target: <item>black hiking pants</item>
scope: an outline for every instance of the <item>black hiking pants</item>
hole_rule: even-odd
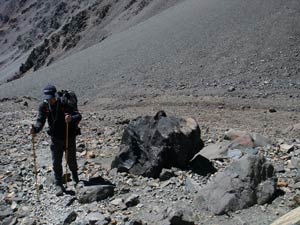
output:
[[[51,139],[51,143],[50,147],[52,156],[53,170],[54,172],[55,184],[60,185],[62,185],[62,181],[63,169],[62,165],[63,153],[65,152],[66,148],[66,140],[57,139],[52,137]],[[76,157],[76,138],[74,137],[75,138],[70,138],[68,141],[68,165],[73,177],[76,176],[77,178],[77,173],[78,167]]]

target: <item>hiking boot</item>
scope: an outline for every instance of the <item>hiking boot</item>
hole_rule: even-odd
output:
[[[62,196],[64,191],[63,186],[61,185],[56,184],[55,187],[55,192],[56,196]]]
[[[72,172],[72,179],[76,186],[79,182],[79,180],[77,170],[76,172]]]

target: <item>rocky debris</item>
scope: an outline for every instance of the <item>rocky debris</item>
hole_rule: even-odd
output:
[[[154,177],[158,177],[163,168],[177,167],[183,169],[187,168],[192,157],[201,150],[203,146],[203,142],[200,138],[200,130],[196,121],[191,118],[185,119],[181,119],[173,117],[167,117],[164,111],[160,111],[153,117],[151,116],[139,117],[132,121],[125,130],[123,135],[119,152],[112,163],[111,167],[123,171],[139,175]]]
[[[248,148],[261,147],[265,147],[269,145],[271,145],[271,141],[259,134],[255,133],[249,133],[232,129],[231,129],[225,133],[224,138],[226,140],[230,140],[231,142],[228,146],[227,148],[236,148],[241,147]]]
[[[237,225],[246,223],[257,224],[257,220],[264,224],[269,224],[277,218],[294,208],[300,205],[299,178],[297,164],[297,159],[300,155],[299,140],[293,138],[281,140],[277,140],[277,144],[271,147],[257,148],[257,155],[263,155],[276,166],[281,166],[283,171],[275,173],[278,178],[276,194],[280,194],[277,198],[262,205],[255,205],[247,209],[233,212],[228,212],[224,215],[214,216],[209,212],[199,210],[194,198],[213,183],[216,177],[224,171],[234,159],[228,158],[221,158],[210,160],[218,173],[202,175],[190,167],[185,171],[175,167],[162,170],[158,178],[147,177],[110,170],[105,165],[112,160],[118,151],[123,131],[127,124],[118,122],[126,119],[112,116],[105,111],[96,112],[90,111],[83,113],[82,130],[82,135],[78,136],[77,146],[81,149],[77,152],[80,182],[77,186],[76,195],[72,194],[76,189],[69,183],[63,196],[59,197],[55,196],[52,174],[51,161],[49,150],[49,138],[44,130],[36,138],[36,144],[39,193],[39,201],[37,201],[32,153],[31,137],[26,134],[36,115],[37,104],[34,99],[26,98],[16,99],[7,99],[0,103],[0,144],[2,151],[0,162],[0,202],[1,221],[10,224],[63,224],[69,217],[73,224],[104,224],[108,225],[123,224],[176,224],[176,220],[180,224],[214,224]],[[85,188],[101,186],[102,185],[114,186],[113,193],[101,200],[95,200],[88,203],[80,204],[80,194]],[[271,183],[258,185],[257,190],[261,193],[257,198],[266,201]],[[205,136],[206,143],[218,141],[211,137],[221,137],[224,133],[220,131],[214,136],[212,132]],[[278,144],[291,144],[295,147],[288,153],[278,148]],[[23,106],[25,99],[30,107]],[[94,157],[89,157],[89,152],[93,152]],[[35,110],[30,110],[33,105]],[[246,167],[245,163],[240,167]],[[247,186],[243,182],[243,188]]]
[[[270,201],[274,197],[276,189],[276,181],[273,166],[267,162],[263,157],[257,156],[245,155],[240,159],[235,161],[221,173],[217,174],[213,182],[212,182],[202,189],[199,192],[196,202],[199,206],[207,209],[218,215],[242,209],[247,208],[257,203],[262,205]]]
[[[83,31],[86,26],[86,22],[88,18],[88,14],[86,10],[83,10],[73,17],[62,27],[61,31],[50,36],[50,39],[46,38],[42,44],[36,47],[32,50],[24,64],[20,65],[19,74],[12,78],[7,81],[9,81],[20,78],[22,75],[32,68],[34,71],[38,69],[45,64],[49,56],[54,49],[57,49],[58,45],[62,40],[62,48],[67,50],[76,46],[80,39],[79,33]],[[56,29],[60,26],[55,24]],[[44,24],[40,26],[45,27]],[[51,24],[54,24],[53,20]]]
[[[98,17],[95,22],[99,23],[100,22],[107,16],[109,11],[112,6],[111,4],[106,4],[108,5],[105,5],[98,10],[97,9],[96,14]]]
[[[66,37],[66,39],[78,34],[79,33],[83,31],[87,25],[88,13],[88,11],[87,10],[83,10],[76,15],[71,18],[70,21],[65,24],[62,28],[60,32],[61,35]]]
[[[20,68],[20,73],[22,74],[24,73],[33,67],[34,70],[36,70],[42,66],[46,62],[46,58],[50,55],[50,51],[49,44],[50,43],[48,39],[45,39],[42,45],[39,46],[33,49],[32,51],[25,62],[25,64],[22,64]]]
[[[244,131],[240,131],[232,129],[228,130],[230,131],[225,132],[223,140],[219,141],[218,143],[214,143],[209,145],[202,149],[201,154],[202,155],[207,158],[210,159],[227,158],[225,157],[234,158],[239,158],[246,154],[250,154],[254,155],[258,153],[257,149],[261,147],[267,147],[272,145],[271,141],[265,137],[259,134],[255,133],[249,133]]]

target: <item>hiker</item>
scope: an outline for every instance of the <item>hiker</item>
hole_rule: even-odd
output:
[[[75,110],[63,101],[62,97],[58,93],[55,86],[51,85],[47,85],[43,90],[44,96],[44,101],[40,104],[36,124],[32,126],[30,130],[30,134],[34,135],[41,131],[47,119],[48,121],[49,128],[47,132],[51,137],[51,143],[50,147],[51,151],[54,175],[55,180],[56,194],[57,196],[61,196],[64,191],[62,179],[63,171],[62,163],[63,153],[66,148],[66,138],[68,138],[68,156],[67,163],[68,161],[69,168],[72,173],[72,179],[76,186],[79,181],[77,169],[78,170],[76,155],[76,136],[78,133],[78,124],[82,118],[80,114],[77,110],[77,104]],[[67,124],[68,122],[68,137],[66,137],[66,128]],[[76,105],[77,103],[77,98],[76,100]]]

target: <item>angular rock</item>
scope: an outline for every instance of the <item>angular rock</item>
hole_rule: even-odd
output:
[[[188,191],[188,192],[193,194],[198,192],[201,188],[197,182],[192,179],[188,176],[186,176],[185,183],[185,190]]]
[[[274,221],[271,225],[293,225],[300,224],[300,207],[297,208],[284,215],[278,219]]]
[[[7,209],[3,211],[0,211],[0,218],[1,220],[5,218],[6,217],[13,215],[13,211],[11,209]]]
[[[292,167],[298,169],[296,170],[300,171],[300,158],[298,157],[292,157],[291,160],[291,165]]]
[[[210,145],[204,147],[201,151],[201,155],[211,160],[211,159],[215,159],[222,158],[226,157],[227,150],[227,146],[231,143],[228,141],[223,141],[221,142],[216,143],[212,144],[208,144]]]
[[[85,219],[89,221],[89,224],[101,224],[105,225],[110,223],[109,222],[111,221],[111,218],[101,213],[97,212],[92,212],[87,215]]]
[[[269,145],[271,145],[271,141],[265,137],[257,133],[249,133],[245,131],[241,131],[233,129],[228,130],[230,131],[225,132],[224,139],[234,141],[233,143],[237,144],[237,143],[241,145],[239,146],[250,147],[265,147]]]
[[[168,217],[171,224],[174,225],[195,225],[194,221],[193,220],[193,214],[190,210],[186,209],[176,209],[171,211]]]
[[[139,202],[139,195],[135,194],[133,194],[129,196],[124,202],[127,207],[131,207],[136,205],[139,204],[140,200]]]
[[[72,211],[67,217],[64,221],[63,225],[64,223],[64,225],[68,225],[72,223],[72,222],[76,220],[77,216],[77,213],[74,211]]]
[[[90,203],[95,201],[99,201],[107,198],[113,195],[114,193],[114,186],[108,185],[95,185],[97,186],[92,186],[80,188],[78,192],[78,200],[80,204]]]
[[[17,218],[15,217],[7,217],[2,220],[2,225],[8,225],[17,224]]]
[[[195,223],[193,221],[193,213],[189,209],[180,207],[175,207],[177,208],[169,208],[163,211],[162,214],[163,219],[160,222],[159,220],[159,224],[164,225],[195,225]]]
[[[121,198],[117,198],[113,200],[109,203],[116,206],[123,204],[123,199]]]
[[[100,177],[94,177],[96,178],[92,178],[88,181],[86,181],[80,182],[77,186],[77,194],[78,202],[82,204],[89,203],[96,201],[99,201],[107,198],[113,195],[115,186],[113,185],[109,182]]]
[[[229,158],[236,159],[241,158],[243,154],[241,150],[237,149],[231,149],[233,150],[229,149],[227,153],[227,155]]]
[[[246,134],[242,136],[240,136],[238,137],[231,142],[227,148],[230,149],[236,149],[253,148],[255,145],[251,135],[250,134]]]
[[[257,204],[262,205],[266,203],[273,198],[274,195],[276,191],[276,185],[274,185],[274,181],[270,179],[265,181],[258,184],[256,191],[257,203]]]
[[[231,140],[231,141],[248,133],[244,131],[234,130],[236,129],[232,129],[228,130],[226,133],[225,131],[224,138],[226,140]]]
[[[266,147],[272,144],[270,140],[267,138],[257,133],[252,133],[251,135],[255,145],[255,147]]]
[[[274,169],[272,165],[266,162],[265,158],[260,156],[246,155],[240,159],[235,161],[221,173],[217,174],[213,182],[212,182],[198,192],[199,193],[194,202],[201,208],[204,208],[209,210],[216,214],[223,214],[229,212],[247,208],[257,203],[260,204],[264,204],[271,200],[275,194],[276,180],[274,176]]]
[[[183,169],[187,168],[188,165],[193,156],[201,150],[203,146],[203,142],[200,138],[200,128],[193,118],[184,119],[166,116],[165,112],[160,111],[153,117],[149,116],[139,117],[129,123],[123,135],[119,152],[113,161],[111,165],[112,168],[118,168],[118,172],[127,172],[139,175],[151,177],[158,177],[162,169],[165,168],[177,167]]]

